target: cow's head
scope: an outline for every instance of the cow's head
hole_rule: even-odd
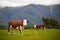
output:
[[[26,19],[24,19],[23,22],[23,26],[27,26],[27,24],[28,20]]]
[[[34,28],[36,28],[36,25],[34,25]]]

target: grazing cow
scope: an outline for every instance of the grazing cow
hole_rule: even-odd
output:
[[[39,30],[39,28],[41,28],[45,29],[45,25],[43,24],[36,24],[38,25],[34,25],[34,29],[35,28]]]
[[[13,29],[19,28],[18,29],[20,32],[21,35],[23,28],[24,30],[24,26],[27,26],[27,20],[25,19],[23,20],[12,20],[8,21],[8,31],[10,35],[10,31],[11,27]]]

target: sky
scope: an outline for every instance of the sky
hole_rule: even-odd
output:
[[[0,0],[0,7],[13,7],[24,6],[30,4],[37,4],[46,5],[59,4],[60,4],[60,0]]]

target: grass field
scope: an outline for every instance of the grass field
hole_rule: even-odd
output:
[[[60,30],[50,29],[46,29],[44,30],[40,29],[39,31],[34,29],[25,29],[22,34],[23,35],[19,35],[19,31],[17,30],[16,29],[16,34],[11,33],[9,36],[7,30],[0,30],[0,40],[60,40]]]

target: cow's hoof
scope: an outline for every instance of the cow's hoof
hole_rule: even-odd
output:
[[[15,34],[17,33],[12,33]]]
[[[8,35],[10,35],[10,32],[8,32]]]

